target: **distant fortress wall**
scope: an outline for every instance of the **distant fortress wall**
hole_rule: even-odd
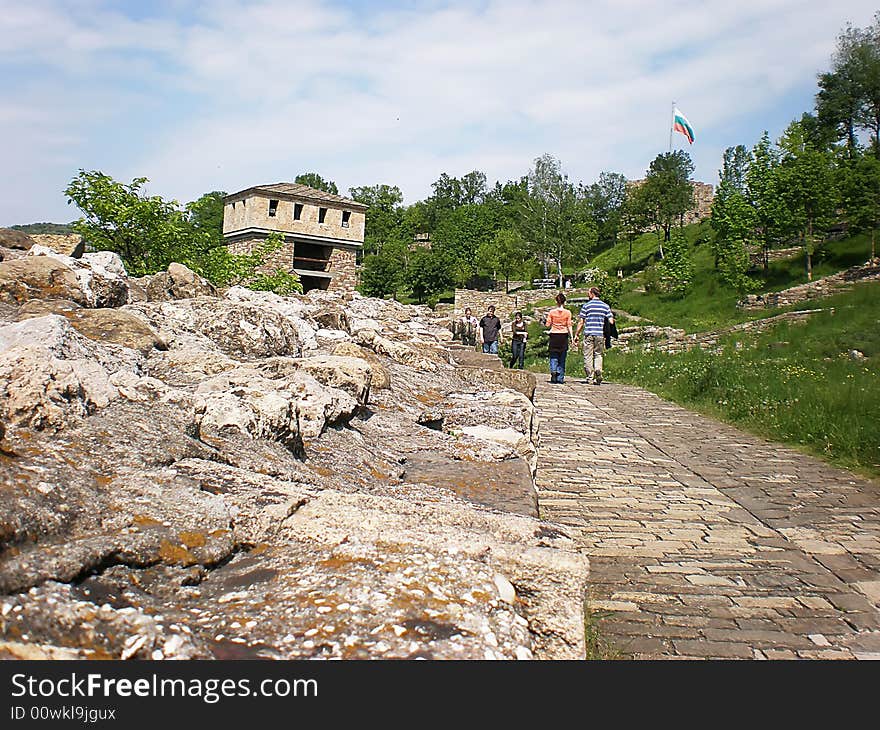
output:
[[[711,215],[711,208],[714,197],[714,186],[708,183],[693,181],[692,185],[694,193],[694,208],[685,214],[684,221],[685,225],[691,224],[707,218]],[[642,179],[626,182],[630,186],[640,186],[646,181]]]

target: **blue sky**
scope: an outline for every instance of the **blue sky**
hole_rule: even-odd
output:
[[[822,0],[717,1],[713,0],[530,2],[519,0],[468,2],[273,0],[240,0],[135,2],[34,0],[7,5],[0,17],[0,88],[0,135],[4,174],[0,180],[0,226],[40,221],[67,222],[80,215],[62,193],[79,168],[98,169],[122,181],[147,176],[150,192],[185,202],[211,190],[236,191],[256,184],[292,180],[299,172],[314,171],[336,182],[344,194],[352,185],[398,184],[408,203],[430,195],[430,184],[444,172],[458,176],[478,168],[492,181],[519,178],[545,151],[557,156],[573,181],[593,182],[604,169],[640,178],[654,156],[667,150],[672,99],[696,129],[695,145],[675,134],[674,146],[688,150],[696,165],[695,178],[715,183],[724,147],[755,143],[764,128],[777,138],[788,122],[813,108],[816,74],[828,69],[838,33],[847,22],[868,26],[877,7],[861,0],[849,0],[845,7]]]

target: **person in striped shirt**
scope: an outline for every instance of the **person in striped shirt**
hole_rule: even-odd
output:
[[[613,324],[614,318],[610,308],[600,297],[599,288],[591,287],[588,294],[589,300],[582,305],[578,316],[579,320],[574,339],[579,341],[580,333],[584,331],[583,349],[584,357],[584,365],[587,381],[599,385],[602,381],[603,356],[605,347],[604,332],[604,325],[606,320]]]

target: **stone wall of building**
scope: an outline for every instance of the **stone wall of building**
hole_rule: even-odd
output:
[[[252,194],[224,205],[223,231],[225,235],[249,228],[256,228],[281,232],[330,238],[360,243],[364,240],[365,211],[346,208],[344,204],[329,201],[320,203],[293,200],[280,195]],[[294,219],[294,208],[296,202],[303,206],[300,219]],[[278,201],[274,216],[269,215],[269,199]],[[345,210],[350,213],[349,224],[346,228],[342,224],[342,215]],[[323,223],[319,223],[319,208],[326,209],[326,215]]]
[[[356,252],[352,249],[334,248],[330,257],[329,272],[334,275],[329,286],[329,290],[350,293],[354,292],[358,282],[356,263]]]
[[[292,268],[294,245],[293,241],[285,241],[283,245],[267,257],[264,265],[258,268],[258,273],[271,273],[278,269],[288,271]],[[230,254],[237,255],[251,254],[265,239],[261,238],[254,238],[245,240],[230,242],[227,246]]]

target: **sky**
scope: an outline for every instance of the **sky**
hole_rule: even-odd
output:
[[[457,177],[476,169],[485,172],[490,183],[521,178],[542,153],[555,155],[573,182],[593,183],[603,170],[641,179],[654,156],[668,150],[672,101],[687,117],[697,136],[693,145],[676,132],[672,149],[686,149],[695,163],[694,179],[716,183],[724,148],[738,144],[752,147],[766,128],[775,140],[792,120],[813,109],[817,74],[829,70],[837,36],[846,24],[869,26],[877,6],[862,0],[832,3],[827,0],[590,0],[575,2],[392,0],[167,0],[114,2],[98,0],[30,0],[26,3],[4,2],[0,20],[0,79],[0,226],[46,221],[67,223],[81,215],[62,192],[79,170],[99,170],[126,184],[136,177],[149,178],[148,192],[185,203],[215,189],[232,193],[255,185],[293,180],[300,172],[315,172],[335,182],[343,195],[354,185],[397,184],[408,204],[427,197],[442,172]]]

